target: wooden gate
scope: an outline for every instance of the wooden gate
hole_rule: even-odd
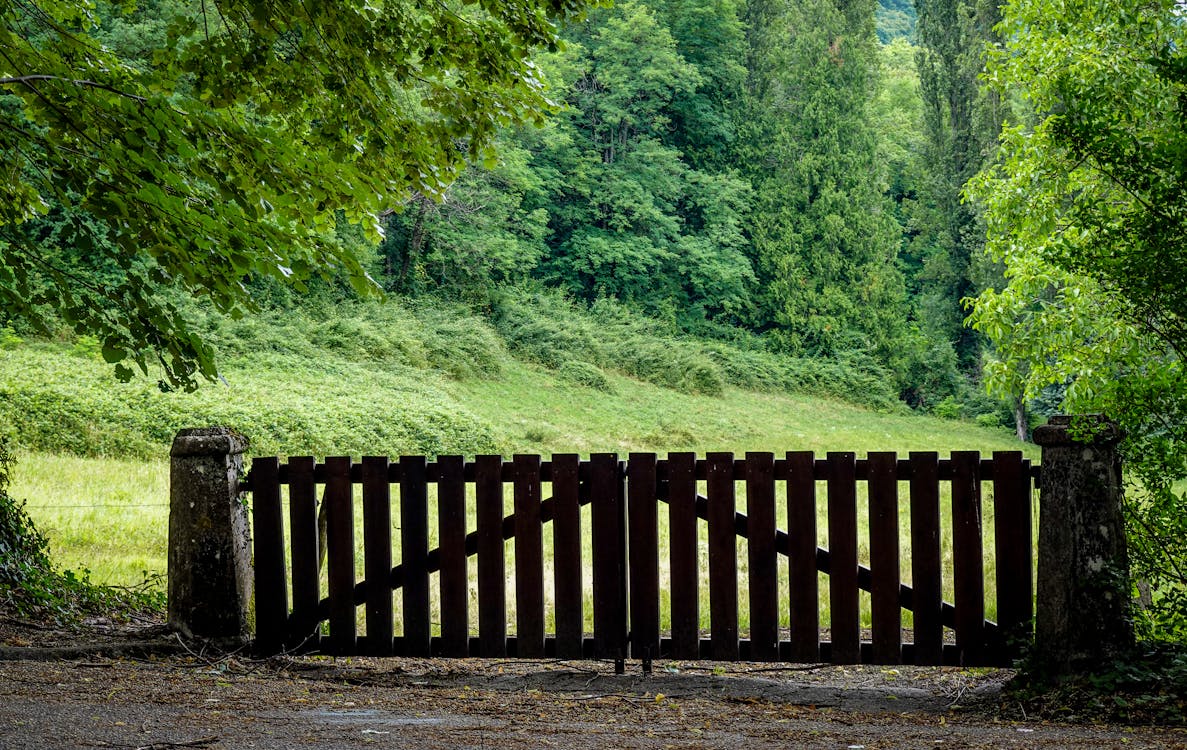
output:
[[[656,658],[854,663],[1008,665],[1030,638],[1033,596],[1032,481],[1039,471],[1020,453],[953,452],[948,460],[930,452],[898,455],[792,452],[779,459],[770,453],[729,454],[632,454],[623,462],[615,454],[573,455],[460,458],[326,458],[255,458],[245,488],[253,493],[257,646],[261,651],[456,657]],[[995,586],[996,622],[986,618],[986,570]],[[362,571],[356,575],[356,509],[361,509]],[[319,540],[319,486],[325,522],[324,571]],[[822,617],[820,573],[827,574],[827,617]],[[514,633],[509,633],[508,592],[514,596]],[[994,517],[988,530],[981,513],[985,506]],[[986,531],[992,530],[992,550],[984,549]],[[469,574],[469,558],[476,556],[476,577]],[[363,607],[364,635],[360,636],[358,607]],[[740,622],[740,603],[746,605],[749,620]],[[992,503],[981,500],[985,486],[991,489]],[[818,545],[819,532],[827,532],[827,547]],[[778,528],[782,509],[787,530]]]

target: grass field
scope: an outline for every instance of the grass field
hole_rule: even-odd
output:
[[[601,452],[667,451],[770,450],[856,451],[859,455],[874,450],[935,450],[944,455],[953,450],[1017,450],[1019,445],[1008,432],[904,412],[877,412],[830,399],[728,389],[720,397],[688,394],[609,373],[612,393],[572,385],[547,369],[511,360],[496,379],[441,380],[419,385],[443,401],[463,405],[468,418],[482,426],[501,453]],[[89,458],[41,452],[22,452],[14,479],[13,494],[27,499],[29,512],[50,540],[55,560],[65,568],[89,570],[96,582],[130,586],[165,570],[167,526],[167,446],[161,441],[137,449],[142,458]],[[266,372],[253,366],[235,370],[236,384],[249,394],[256,410],[267,411]],[[305,371],[300,385],[311,393],[332,393],[343,387],[335,372],[319,375]],[[819,543],[827,547],[827,523],[820,500]],[[909,520],[904,502],[900,526],[904,540],[909,539]],[[821,611],[827,616],[827,578],[821,577]],[[739,551],[739,576],[743,585],[747,575],[744,548]],[[306,451],[321,455],[334,451],[315,444]],[[986,496],[986,526],[991,529],[992,504]],[[993,609],[991,575],[987,581],[988,609]],[[738,508],[745,510],[744,490],[739,486]],[[859,514],[864,524],[864,491],[859,497]],[[904,549],[904,575],[909,577],[908,550]],[[509,616],[514,622],[514,597],[509,596]],[[740,600],[743,622],[748,608],[744,595]],[[545,530],[546,554],[550,551],[551,531]],[[337,417],[327,402],[326,421]],[[274,391],[289,397],[293,386]],[[701,608],[708,617],[707,590]],[[868,551],[868,540],[861,541],[861,555]],[[992,550],[992,537],[986,538],[986,550]],[[787,578],[785,560],[779,576]]]

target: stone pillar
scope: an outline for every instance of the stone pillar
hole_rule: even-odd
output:
[[[175,437],[171,451],[169,541],[168,558],[168,620],[171,627],[187,635],[218,639],[247,637],[251,632],[250,608],[252,588],[251,548],[247,509],[240,496],[239,480],[242,470],[242,455],[248,443],[246,438],[228,429],[215,427],[182,430]]]
[[[1036,665],[1044,676],[1055,677],[1096,669],[1128,653],[1134,647],[1127,548],[1122,513],[1121,465],[1115,448],[1122,435],[1115,424],[1099,416],[1056,416],[1034,431],[1034,442],[1042,447],[1035,647]]]

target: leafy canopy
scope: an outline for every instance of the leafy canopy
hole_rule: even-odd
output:
[[[990,382],[1006,393],[1020,390],[1033,397],[1049,386],[1066,387],[1065,409],[1103,412],[1120,421],[1128,435],[1126,465],[1137,482],[1131,495],[1131,545],[1137,572],[1155,591],[1150,607],[1142,611],[1155,633],[1180,637],[1187,633],[1187,499],[1175,491],[1175,483],[1187,476],[1187,374],[1182,370],[1187,333],[1187,21],[1177,0],[1015,0],[1005,7],[1001,38],[1007,40],[991,61],[988,78],[1024,111],[1004,132],[1000,164],[981,172],[970,192],[985,205],[991,255],[1006,265],[1006,286],[980,294],[970,321],[994,340],[1000,358],[987,369]]]
[[[333,237],[336,220],[362,223],[377,237],[379,215],[415,192],[431,196],[442,192],[469,157],[484,157],[498,127],[539,118],[550,106],[530,56],[535,48],[555,45],[557,21],[580,10],[580,0],[490,0],[450,2],[338,0],[316,3],[282,0],[158,0],[141,9],[128,0],[99,4],[72,0],[0,0],[0,258],[0,303],[7,314],[44,327],[53,314],[101,339],[104,356],[124,378],[156,357],[171,382],[193,388],[196,376],[214,377],[213,353],[171,301],[179,291],[207,298],[221,311],[238,314],[254,305],[244,279],[259,276],[284,280],[300,289],[316,273],[339,274],[364,293],[374,286],[354,254]],[[169,21],[135,53],[105,31],[137,16]],[[70,246],[72,253],[55,252],[49,240]]]

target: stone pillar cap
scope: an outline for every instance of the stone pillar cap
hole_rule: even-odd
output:
[[[202,455],[217,455],[224,454],[231,455],[242,454],[250,444],[247,437],[225,427],[182,428],[176,435],[169,454],[174,457]]]
[[[1046,424],[1036,427],[1033,434],[1033,442],[1041,446],[1104,445],[1116,443],[1123,437],[1117,424],[1101,414],[1089,414],[1087,415],[1053,415]]]

